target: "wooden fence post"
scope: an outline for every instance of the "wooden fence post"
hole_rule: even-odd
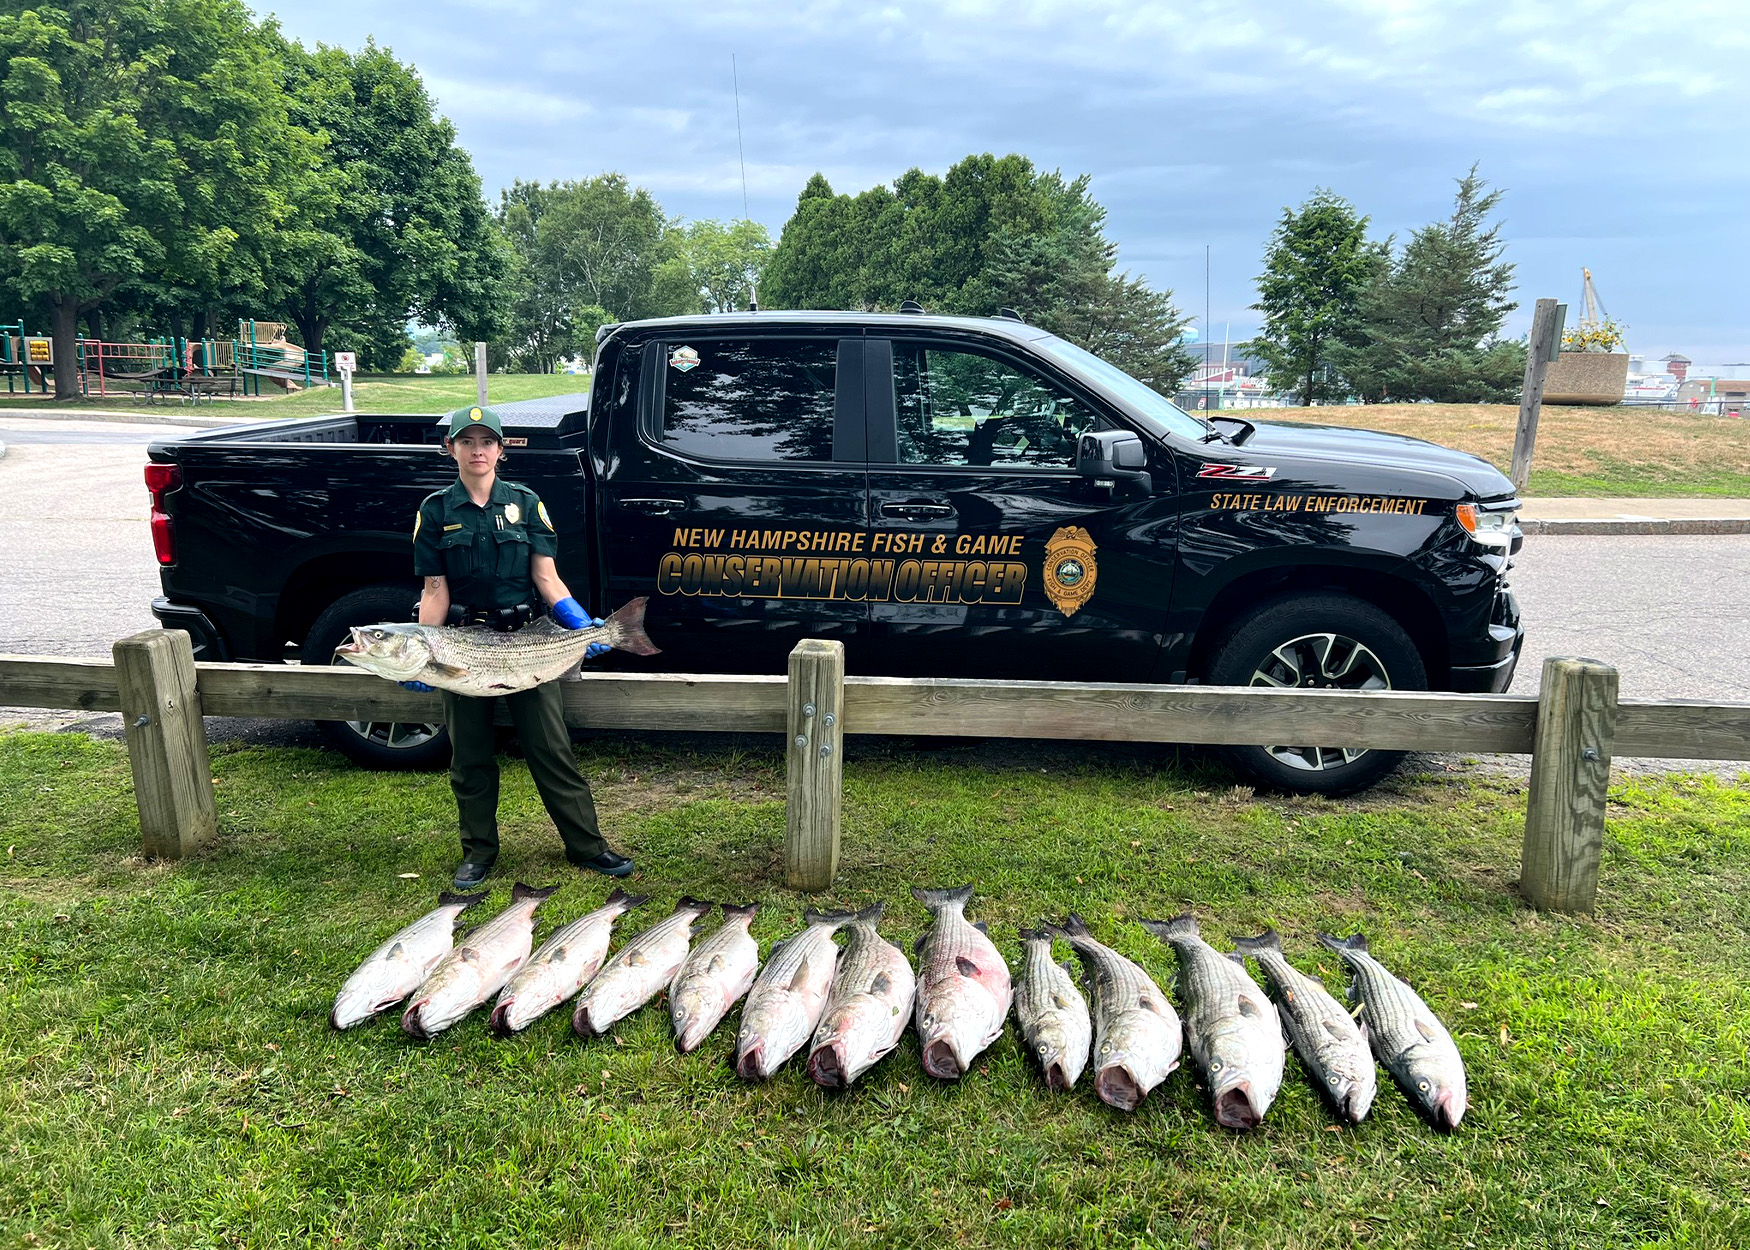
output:
[[[1522,395],[1509,476],[1516,491],[1523,491],[1527,483],[1533,455],[1547,369],[1555,350],[1555,341],[1561,330],[1561,320],[1558,316],[1558,301],[1551,299],[1536,300],[1532,327],[1528,339],[1528,358],[1522,384]]]
[[[1540,909],[1591,914],[1594,908],[1601,855],[1606,796],[1617,712],[1618,674],[1613,667],[1591,659],[1549,657],[1543,665],[1522,855],[1520,891],[1530,904]]]
[[[785,849],[785,883],[792,889],[813,892],[831,887],[840,853],[844,679],[845,658],[842,642],[806,638],[797,644],[789,656],[787,702],[787,827]]]
[[[115,642],[113,652],[122,714],[142,834],[143,852],[147,857],[180,858],[215,836],[217,823],[215,798],[190,638],[185,631],[152,629]]]

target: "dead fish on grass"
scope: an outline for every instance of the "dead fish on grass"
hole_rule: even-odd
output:
[[[1176,950],[1180,963],[1180,991],[1185,1003],[1185,1032],[1193,1055],[1206,1076],[1218,1124],[1247,1130],[1260,1124],[1279,1089],[1285,1064],[1285,1048],[1280,1020],[1273,1004],[1245,971],[1242,963],[1215,950],[1200,938],[1197,923],[1189,914],[1167,921],[1143,920],[1143,925]]]
[[[649,895],[629,895],[617,887],[599,908],[577,918],[556,930],[506,982],[488,1019],[489,1029],[507,1035],[524,1029],[548,1011],[571,998],[596,975],[606,957],[614,923],[622,914],[648,901]]]
[[[1277,933],[1272,929],[1256,937],[1235,940],[1236,951],[1256,959],[1300,1063],[1324,1096],[1353,1125],[1365,1119],[1377,1091],[1377,1072],[1364,1030],[1318,979],[1302,974],[1285,959]]]
[[[808,1063],[809,1076],[824,1087],[845,1088],[896,1047],[911,1017],[915,995],[915,975],[902,949],[879,935],[877,927],[884,908],[878,903],[856,914],[848,926],[849,938],[839,959],[827,1006],[813,1037]]]
[[[740,1020],[735,1057],[736,1072],[745,1080],[766,1079],[808,1041],[823,1014],[839,954],[832,936],[853,917],[851,912],[820,913],[810,910],[804,912],[805,929],[775,946],[749,992]]]
[[[616,1022],[648,1003],[670,985],[686,956],[698,920],[714,908],[715,904],[683,896],[672,913],[637,935],[618,951],[584,989],[573,1012],[574,1031],[586,1037],[605,1033]]]
[[[1373,1052],[1422,1114],[1444,1131],[1456,1130],[1468,1107],[1467,1077],[1462,1058],[1447,1029],[1416,992],[1371,956],[1366,938],[1359,932],[1344,940],[1320,932],[1317,939],[1340,957],[1353,973],[1350,996],[1362,1005],[1362,1017]]]
[[[530,954],[535,911],[558,887],[538,889],[519,882],[513,886],[511,906],[469,933],[462,943],[443,958],[414,994],[402,1018],[402,1028],[415,1037],[428,1039],[452,1025],[499,991]]]
[[[1084,966],[1091,994],[1096,1032],[1094,1054],[1096,1093],[1104,1103],[1124,1111],[1135,1111],[1150,1091],[1179,1065],[1184,1031],[1173,1004],[1139,965],[1092,938],[1080,917],[1072,914],[1063,927],[1052,931],[1072,944]]]
[[[441,894],[436,908],[392,935],[349,976],[337,995],[330,1016],[333,1027],[344,1031],[403,1001],[421,985],[440,960],[453,949],[454,920],[485,897],[484,893],[468,895],[445,892]]]
[[[933,913],[936,920],[920,942],[916,1015],[925,1072],[940,1079],[958,1079],[1001,1033],[1013,999],[1011,974],[999,951],[984,932],[966,919],[963,911],[974,890],[971,884],[955,889],[912,889],[913,896]]]
[[[1027,1051],[1038,1061],[1049,1089],[1060,1092],[1072,1089],[1088,1061],[1092,1038],[1092,1024],[1088,1006],[1067,968],[1054,962],[1051,946],[1056,932],[1049,926],[1019,931],[1025,950],[1022,966],[1014,986],[1015,1011]]]
[[[680,1052],[689,1053],[697,1048],[716,1028],[732,1006],[749,991],[759,966],[758,943],[749,933],[749,925],[759,910],[759,904],[738,906],[722,905],[723,924],[689,953],[669,987],[669,1010]]]

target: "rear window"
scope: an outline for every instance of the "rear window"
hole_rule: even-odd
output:
[[[699,458],[747,461],[831,461],[838,345],[836,339],[781,340],[749,339],[672,342],[662,345],[664,379],[660,439],[664,448]]]

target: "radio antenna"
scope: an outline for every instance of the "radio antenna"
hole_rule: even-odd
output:
[[[748,196],[739,102],[738,74],[735,55],[732,51],[732,84],[734,92],[738,150],[744,205],[744,220],[749,218]]]

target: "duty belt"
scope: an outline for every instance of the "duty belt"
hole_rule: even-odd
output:
[[[451,605],[446,622],[453,626],[486,626],[498,632],[509,632],[517,629],[536,618],[540,613],[534,610],[531,605],[525,603],[500,609],[470,607],[466,605]]]

